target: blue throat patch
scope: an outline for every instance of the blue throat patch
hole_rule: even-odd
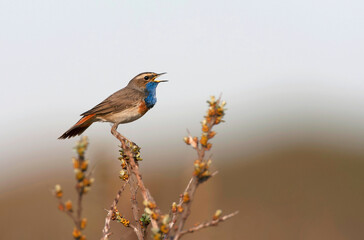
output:
[[[145,99],[144,100],[146,104],[147,108],[151,108],[155,105],[157,101],[156,94],[156,89],[158,85],[158,83],[156,82],[150,82],[146,84],[146,93],[147,95]]]

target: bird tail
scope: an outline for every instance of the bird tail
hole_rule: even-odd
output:
[[[83,117],[73,126],[61,136],[57,139],[65,139],[69,138],[82,134],[95,120],[95,115],[97,114],[91,114]]]

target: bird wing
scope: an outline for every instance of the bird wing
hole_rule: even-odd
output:
[[[116,92],[97,105],[91,109],[81,114],[81,116],[86,116],[92,114],[101,115],[105,115],[114,112],[118,112],[122,111],[131,107],[137,106],[140,103],[141,99],[145,99],[145,94],[142,92],[135,89],[129,88],[126,87]]]

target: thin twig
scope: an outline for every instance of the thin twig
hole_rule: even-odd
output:
[[[138,228],[134,225],[133,224],[129,224],[129,228],[130,226],[134,231],[137,236],[138,236],[139,232]]]
[[[131,206],[135,222],[136,226],[137,229],[136,234],[139,240],[140,240],[144,239],[143,232],[139,223],[139,210],[136,198],[137,190],[138,192],[138,187],[136,183],[134,181],[134,176],[130,176],[129,184],[131,195],[130,199],[131,203]]]
[[[78,221],[77,225],[79,229],[81,229],[82,213],[82,202],[83,192],[83,188],[80,188],[79,192],[78,193],[78,201],[77,218],[77,223]]]
[[[85,190],[84,192],[85,186],[78,187],[78,185],[76,185],[76,190],[78,193],[77,197],[78,195],[77,206],[78,204],[77,213],[77,218],[76,216],[77,222],[76,226],[79,230],[83,229],[81,228],[82,214],[82,210],[83,210],[82,206],[82,202],[83,196],[85,192]],[[81,172],[81,168],[82,164],[85,160],[83,153],[81,156],[80,154],[77,160],[78,162],[79,169]]]
[[[209,221],[211,222],[206,222],[198,225],[187,230],[181,231],[179,235],[180,237],[185,234],[189,233],[193,233],[194,232],[202,229],[205,228],[212,226],[214,226],[218,225],[218,223],[226,220],[238,214],[239,211],[237,211],[219,218],[215,220]],[[177,239],[176,237],[175,239]]]
[[[59,200],[59,205],[61,205],[64,210],[65,213],[72,219],[75,224],[76,227],[78,224],[78,222],[74,215],[73,216],[72,212],[68,211],[65,206],[64,202],[60,199]]]
[[[193,198],[196,190],[199,184],[197,177],[193,177],[193,180],[188,190],[187,191],[188,194],[190,199],[189,202],[188,202],[184,204],[185,206],[180,218],[180,220],[178,226],[177,232],[175,236],[174,240],[178,240],[180,238],[180,234],[182,231],[185,223],[187,219],[190,214]]]
[[[143,180],[142,182],[142,177],[139,171],[139,167],[136,163],[134,159],[134,157],[132,161],[130,161],[130,164],[132,168],[132,170],[136,176],[137,177],[138,185],[140,188],[142,195],[144,199],[153,202],[155,202],[154,199],[147,188],[145,186]]]
[[[118,203],[121,196],[121,194],[124,190],[128,182],[126,181],[121,187],[118,191],[116,196],[111,206],[105,219],[105,223],[103,231],[103,235],[102,240],[106,240],[107,239],[110,234],[111,236],[110,228],[110,224],[113,212]]]
[[[178,215],[178,211],[177,211],[172,214],[172,219],[169,225],[169,227],[171,230],[176,222]],[[191,178],[184,192],[187,192],[189,188],[193,181],[193,178]],[[181,193],[180,200],[177,206],[181,206],[183,202],[183,196]]]

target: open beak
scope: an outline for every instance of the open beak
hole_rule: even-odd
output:
[[[156,83],[164,82],[168,82],[168,80],[157,80],[155,79],[162,75],[166,74],[166,72],[158,74],[157,75],[154,79],[153,82],[158,82]]]

